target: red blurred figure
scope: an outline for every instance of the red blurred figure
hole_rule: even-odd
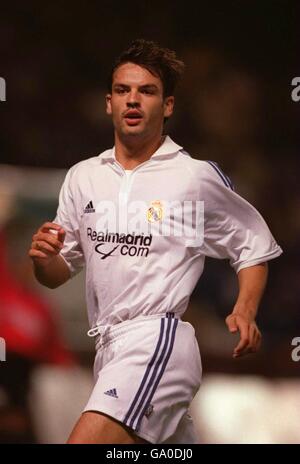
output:
[[[65,346],[59,333],[58,326],[51,307],[41,296],[37,294],[24,282],[17,277],[18,273],[10,269],[6,244],[5,233],[0,230],[0,336],[5,340],[6,348],[6,361],[0,363],[0,390],[4,393],[5,401],[4,405],[0,405],[0,442],[31,442],[35,441],[31,427],[29,414],[27,405],[28,393],[30,389],[30,378],[32,370],[41,363],[51,363],[56,365],[73,366],[76,362],[75,357]],[[18,262],[17,266],[22,266],[22,262]]]

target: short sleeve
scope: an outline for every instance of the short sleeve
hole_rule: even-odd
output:
[[[203,246],[205,255],[211,257],[221,259],[229,259],[230,264],[237,273],[243,268],[255,265],[275,258],[282,254],[282,250],[273,237],[265,221],[258,211],[248,202],[234,191],[229,178],[220,170],[219,166],[211,162],[205,162],[205,174],[201,182],[201,195],[204,200],[204,237]]]
[[[76,212],[74,193],[72,190],[71,182],[72,174],[72,167],[68,172],[60,191],[59,198],[59,204],[54,222],[63,227],[66,232],[66,235],[63,247],[60,254],[65,261],[69,268],[71,273],[71,278],[83,269],[85,263],[83,251],[81,246],[79,229],[78,218]]]

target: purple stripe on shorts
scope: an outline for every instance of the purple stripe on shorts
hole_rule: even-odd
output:
[[[167,316],[168,320],[167,323],[166,336],[162,350],[159,357],[156,361],[154,368],[141,399],[140,399],[137,407],[130,421],[129,426],[135,429],[134,425],[134,421],[135,423],[137,417],[144,408],[145,402],[147,402],[147,397],[148,397],[151,386],[155,380],[157,373],[159,365],[162,363],[164,357],[168,346],[170,330],[172,322],[172,318],[169,316]]]
[[[140,386],[128,411],[124,419],[124,424],[126,424],[128,420],[134,409],[139,397],[141,394],[144,386],[150,373],[150,371],[155,362],[156,358],[157,358],[162,341],[164,332],[164,328],[165,320],[166,319],[162,318],[161,321],[159,338],[156,346],[155,351],[151,360],[147,367],[146,371],[143,378]]]
[[[136,396],[126,417],[127,425],[134,429],[138,427],[133,424],[138,421],[139,424],[148,405],[149,405],[164,371],[173,348],[176,328],[178,323],[178,319],[174,319],[174,313],[167,313],[166,318],[168,319],[166,332],[166,336],[162,351],[158,359],[157,358],[158,351],[161,345],[162,330],[160,334],[161,335],[155,351],[155,355],[151,360],[151,367],[149,364],[148,366],[137,395]],[[151,376],[149,380],[147,380],[150,370],[154,363],[155,360],[155,365]],[[140,396],[147,381],[147,385],[141,399]],[[171,337],[171,343],[169,344]],[[133,412],[134,408],[136,412]],[[130,415],[131,418],[129,422]]]
[[[166,356],[164,360],[159,373],[153,386],[149,396],[146,403],[141,411],[136,427],[136,430],[139,430],[140,424],[148,406],[149,406],[157,388],[160,381],[167,365],[169,359],[171,355],[174,345],[175,336],[176,330],[178,323],[178,319],[174,319],[172,324],[173,326],[171,330],[171,340],[169,348]],[[159,366],[157,366],[157,371]],[[149,387],[150,389],[150,384]]]

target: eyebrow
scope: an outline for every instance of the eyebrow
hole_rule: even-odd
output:
[[[139,87],[139,88],[143,89],[152,90],[158,90],[158,87],[154,84],[146,84]]]
[[[145,84],[138,87],[138,88],[142,90],[155,90],[153,91],[159,90],[157,86],[154,84]],[[130,86],[125,84],[119,83],[114,83],[113,86],[113,88],[120,88],[129,89],[130,87]]]

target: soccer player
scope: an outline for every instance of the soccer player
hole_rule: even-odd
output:
[[[181,319],[187,307],[190,296],[203,270],[205,256],[228,260],[239,278],[239,295],[231,313],[225,321],[231,333],[239,331],[240,339],[232,354],[235,358],[258,350],[261,337],[255,318],[267,279],[267,262],[282,253],[264,220],[255,208],[233,191],[231,183],[215,162],[195,160],[169,137],[163,135],[164,122],[173,114],[175,86],[185,67],[172,50],[161,48],[151,41],[137,40],[115,60],[110,78],[105,110],[113,119],[115,145],[98,156],[81,161],[69,170],[60,193],[57,215],[54,221],[43,224],[33,237],[30,252],[36,277],[41,284],[54,289],[61,285],[86,266],[86,294],[90,329],[88,334],[95,337],[96,353],[94,366],[95,386],[86,406],[69,439],[70,443],[198,443],[193,422],[188,412],[189,406],[200,386],[202,370],[200,354],[193,326]]]

